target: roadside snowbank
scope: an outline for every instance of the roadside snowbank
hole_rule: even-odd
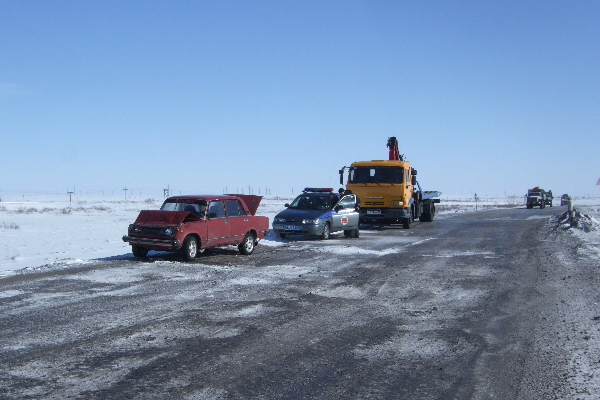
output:
[[[581,239],[584,243],[584,246],[578,250],[600,261],[600,199],[581,199],[574,202],[574,211],[573,220],[570,219],[569,212],[567,211],[557,217],[558,228],[565,230]]]

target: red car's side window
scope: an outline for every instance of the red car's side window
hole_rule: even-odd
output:
[[[225,210],[224,205],[222,201],[211,201],[209,204],[208,218],[223,218],[227,215],[225,215]]]
[[[227,214],[228,217],[230,217],[246,215],[243,208],[242,207],[238,200],[226,200],[225,202]]]

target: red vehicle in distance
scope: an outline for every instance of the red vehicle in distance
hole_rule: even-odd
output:
[[[186,261],[192,261],[206,249],[233,245],[237,245],[241,254],[248,255],[252,254],[256,245],[269,233],[269,217],[255,215],[262,196],[234,194],[236,195],[221,195],[175,196],[167,198],[159,210],[144,210],[140,212],[135,222],[129,226],[127,235],[122,240],[131,244],[134,256],[140,258],[146,257],[149,250],[180,252]]]

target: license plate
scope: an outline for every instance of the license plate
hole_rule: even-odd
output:
[[[367,210],[367,214],[381,214],[381,211],[379,210]]]
[[[284,229],[287,230],[301,230],[301,227],[300,226],[292,225],[284,225]]]

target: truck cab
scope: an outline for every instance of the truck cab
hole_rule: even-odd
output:
[[[394,223],[408,218],[411,214],[410,210],[415,200],[412,195],[416,181],[416,172],[408,161],[390,160],[374,160],[352,163],[349,168],[346,188],[357,194],[361,200],[360,219],[364,222],[376,222]]]

